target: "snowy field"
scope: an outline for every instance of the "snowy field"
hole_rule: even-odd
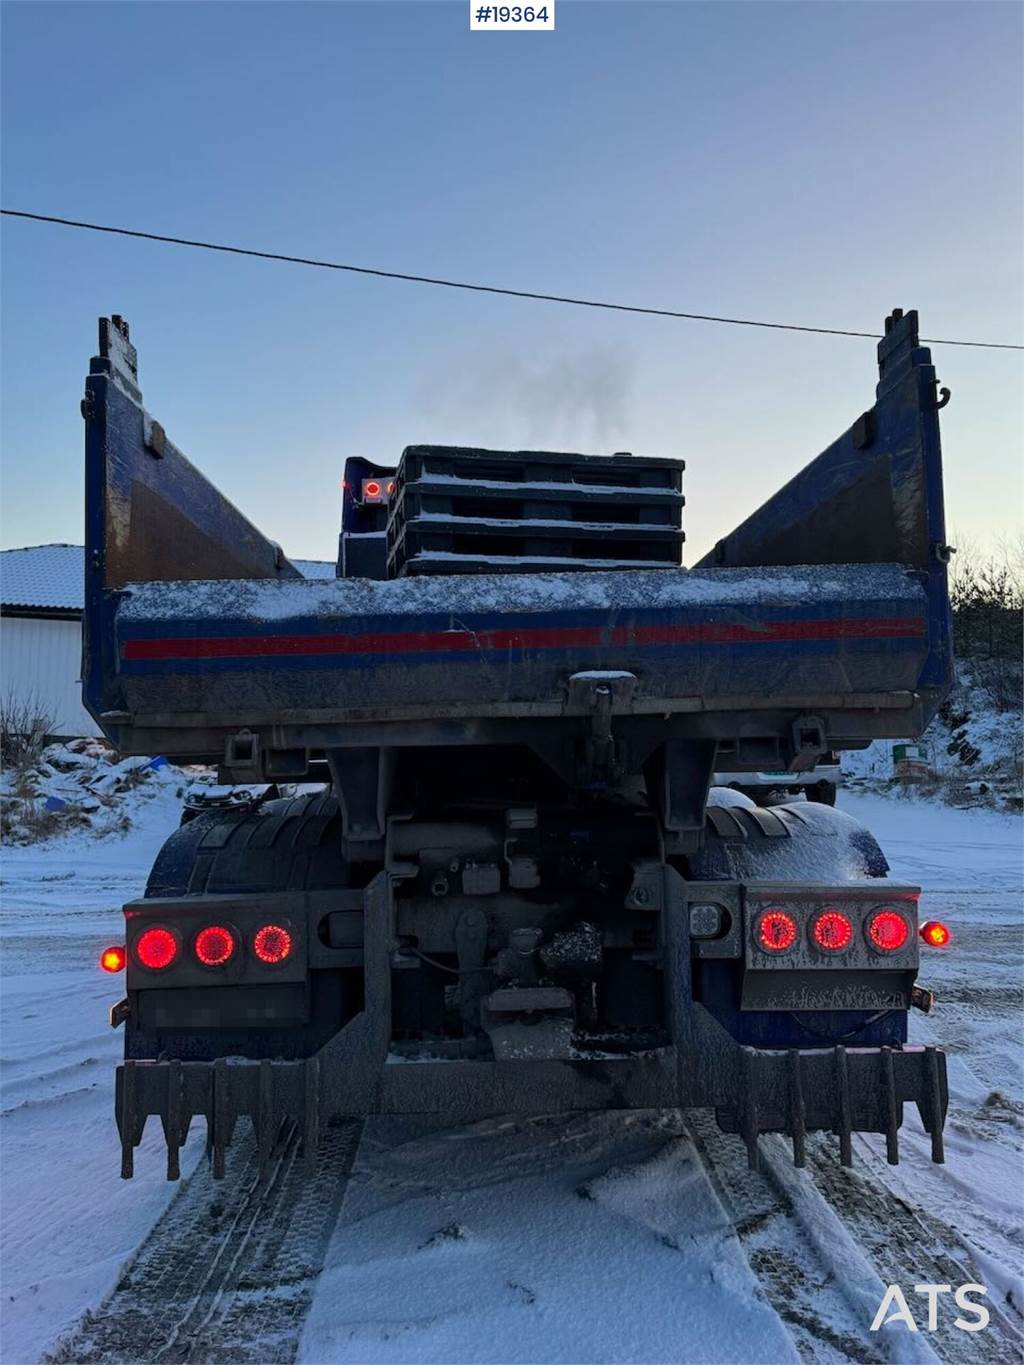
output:
[[[899,1167],[886,1166],[882,1138],[856,1137],[854,1173],[842,1172],[827,1139],[811,1144],[807,1172],[793,1171],[784,1143],[766,1140],[766,1175],[748,1176],[739,1141],[721,1136],[701,1115],[614,1113],[554,1120],[495,1121],[454,1129],[391,1120],[368,1123],[296,1351],[301,1362],[665,1361],[757,1365],[794,1361],[1019,1361],[1021,1244],[1024,1239],[1021,860],[1019,817],[843,792],[840,803],[875,830],[899,878],[923,885],[922,914],[951,924],[953,948],[928,954],[919,979],[940,997],[933,1016],[913,1015],[914,1040],[942,1043],[950,1057],[951,1102],[945,1167],[933,1167],[915,1113],[906,1114]],[[162,1142],[154,1124],[137,1156],[135,1181],[121,1182],[110,1091],[121,1038],[105,1021],[120,984],[96,969],[98,951],[121,938],[120,904],[140,892],[157,846],[178,821],[178,801],[171,785],[155,783],[139,799],[135,828],[125,837],[80,835],[4,852],[2,1039],[2,1360],[8,1365],[39,1361],[126,1276],[123,1268],[179,1188],[164,1181]],[[912,1301],[915,1282],[985,1283],[994,1323],[980,1334],[956,1332],[943,1308],[938,1331],[866,1333],[885,1284],[899,1281]],[[183,1154],[182,1195],[206,1188],[199,1133]]]

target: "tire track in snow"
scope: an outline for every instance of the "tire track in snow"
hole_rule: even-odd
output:
[[[856,1145],[857,1160],[868,1160],[869,1179],[839,1164],[832,1137],[820,1135],[808,1139],[806,1173],[793,1167],[787,1142],[780,1137],[761,1139],[763,1175],[747,1170],[745,1152],[737,1140],[720,1133],[708,1111],[693,1111],[686,1118],[712,1180],[734,1218],[736,1231],[769,1301],[790,1328],[799,1350],[807,1362],[841,1361],[867,1365],[877,1362],[943,1361],[947,1365],[1018,1365],[1024,1357],[1024,1325],[1015,1310],[992,1293],[985,1301],[992,1315],[989,1327],[975,1334],[953,1328],[953,1314],[939,1315],[938,1330],[913,1337],[900,1325],[872,1334],[868,1329],[888,1284],[899,1283],[920,1323],[922,1302],[911,1293],[915,1284],[985,1283],[987,1279],[961,1235],[941,1219],[899,1196],[887,1183],[889,1168],[862,1138]]]
[[[897,1326],[872,1333],[868,1330],[886,1287],[805,1172],[797,1171],[784,1144],[767,1138],[761,1140],[762,1172],[748,1170],[745,1149],[737,1138],[721,1133],[710,1111],[696,1110],[686,1113],[686,1123],[712,1183],[733,1221],[734,1228],[767,1301],[786,1325],[804,1362],[816,1365],[938,1365],[927,1341]]]
[[[285,1365],[293,1360],[359,1142],[361,1122],[348,1122],[323,1133],[315,1176],[305,1174],[295,1125],[286,1125],[266,1179],[259,1179],[255,1137],[240,1130],[229,1151],[226,1177],[216,1182],[206,1161],[189,1177],[120,1275],[119,1283],[98,1310],[87,1312],[76,1329],[45,1358],[49,1365],[118,1365],[141,1361],[149,1365],[210,1365],[237,1361],[241,1365]]]
[[[820,1192],[842,1220],[865,1253],[869,1256],[886,1284],[899,1283],[920,1322],[919,1304],[908,1291],[917,1283],[946,1284],[956,1287],[966,1283],[986,1284],[986,1273],[977,1265],[971,1248],[953,1227],[920,1205],[915,1207],[891,1188],[886,1180],[890,1169],[863,1139],[857,1142],[857,1160],[868,1162],[868,1178],[839,1164],[834,1151],[819,1139],[808,1145],[808,1168]],[[989,1326],[981,1332],[965,1332],[952,1327],[953,1313],[939,1313],[937,1330],[927,1335],[931,1347],[946,1365],[1018,1365],[1024,1356],[1024,1322],[1012,1307],[991,1292],[984,1301],[992,1316]]]

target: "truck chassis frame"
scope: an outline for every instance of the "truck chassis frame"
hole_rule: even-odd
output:
[[[315,1055],[305,1060],[125,1061],[117,1070],[116,1110],[122,1148],[122,1177],[133,1175],[133,1154],[150,1116],[160,1118],[167,1143],[167,1179],[179,1178],[179,1152],[194,1117],[205,1117],[215,1176],[224,1175],[226,1153],[239,1117],[247,1117],[255,1128],[262,1167],[267,1168],[281,1124],[291,1118],[302,1130],[306,1162],[314,1167],[321,1124],[333,1119],[376,1114],[442,1114],[459,1123],[504,1113],[537,1114],[613,1108],[713,1107],[720,1127],[743,1138],[751,1169],[758,1169],[758,1137],[779,1131],[791,1137],[795,1165],[804,1166],[806,1132],[823,1128],[838,1136],[840,1163],[851,1166],[853,1131],[884,1133],[889,1163],[899,1162],[898,1134],[905,1104],[916,1104],[924,1128],[931,1136],[932,1161],[944,1161],[942,1130],[948,1103],[945,1055],[933,1047],[844,1047],[768,1050],[739,1045],[692,994],[689,904],[709,897],[708,883],[689,883],[668,866],[663,868],[662,963],[670,1044],[642,1055],[598,1060],[444,1061],[401,1062],[391,1054],[391,978],[395,947],[395,902],[390,875],[381,871],[359,897],[365,912],[363,963],[366,1006]]]

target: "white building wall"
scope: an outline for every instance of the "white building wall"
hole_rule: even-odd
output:
[[[40,714],[52,715],[54,719],[53,733],[65,737],[98,736],[101,732],[83,707],[81,697],[81,667],[82,627],[79,621],[6,616],[0,617],[0,691],[5,699],[11,695],[18,702],[37,704]]]

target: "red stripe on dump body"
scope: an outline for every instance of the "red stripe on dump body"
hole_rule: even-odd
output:
[[[443,631],[353,635],[337,634],[131,639],[124,642],[121,657],[126,661],[159,661],[261,657],[329,655],[362,655],[470,652],[517,649],[564,649],[580,647],[613,647],[865,639],[912,639],[924,637],[927,623],[922,617],[771,622],[748,624],[721,622],[626,626],[604,629],[597,627],[560,627],[469,630],[465,628]]]
[[[657,625],[628,628],[612,633],[623,636],[614,643],[646,645],[685,643],[755,643],[773,641],[848,639],[915,638],[925,635],[926,622],[921,618],[900,619],[882,618],[776,622],[751,625],[728,623],[702,623],[695,625]]]

